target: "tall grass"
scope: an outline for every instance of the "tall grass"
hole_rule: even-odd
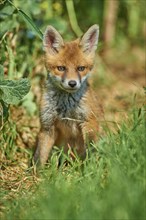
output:
[[[79,161],[73,163],[67,166],[62,163],[59,169],[57,166],[57,154],[53,154],[49,165],[39,172],[41,183],[31,191],[27,192],[17,200],[8,205],[9,210],[4,219],[12,220],[15,219],[77,219],[84,219],[131,220],[143,220],[146,218],[145,201],[145,142],[145,120],[143,111],[140,112],[134,111],[127,121],[123,122],[117,134],[107,134],[107,136],[101,139],[97,145],[94,145],[94,153],[88,150],[88,155],[82,166]]]

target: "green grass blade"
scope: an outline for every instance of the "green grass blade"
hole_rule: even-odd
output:
[[[20,9],[18,9],[18,12],[23,18],[26,23],[31,26],[31,27],[35,32],[35,34],[36,32],[42,41],[43,35],[41,31],[35,24],[31,19],[25,12]]]
[[[18,12],[23,18],[26,23],[27,24],[32,28],[39,37],[42,41],[43,35],[41,31],[35,24],[31,18],[22,10],[18,8],[9,0],[8,1]]]

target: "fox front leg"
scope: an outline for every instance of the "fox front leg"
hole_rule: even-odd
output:
[[[38,162],[40,165],[44,165],[47,161],[49,156],[49,154],[54,144],[55,140],[54,129],[50,129],[52,130],[47,131],[49,130],[41,130],[38,136],[37,148],[36,149],[34,156],[34,161],[37,165]]]

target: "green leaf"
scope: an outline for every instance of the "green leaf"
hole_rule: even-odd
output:
[[[18,80],[6,80],[0,81],[0,99],[2,99],[5,103],[10,104],[17,104],[29,91],[30,87],[30,83],[29,83],[28,79],[20,79]]]
[[[32,29],[37,33],[41,40],[42,40],[43,36],[43,35],[41,31],[35,24],[32,20],[25,12],[20,9],[17,9],[19,14],[21,15],[26,23],[31,26]]]
[[[0,63],[0,81],[4,79],[4,69],[2,65]]]

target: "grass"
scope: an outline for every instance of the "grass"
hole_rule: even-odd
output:
[[[109,132],[107,132],[106,136],[100,139],[98,144],[93,146],[95,152],[91,152],[88,148],[88,155],[82,166],[80,161],[76,161],[67,166],[63,162],[58,169],[57,164],[58,158],[57,153],[54,153],[48,165],[37,174],[33,174],[23,170],[24,174],[21,173],[17,182],[21,182],[21,190],[16,187],[15,192],[19,194],[15,197],[14,192],[12,197],[2,202],[6,209],[1,219],[7,220],[24,219],[75,219],[84,220],[88,219],[111,220],[143,220],[146,218],[145,201],[145,154],[145,117],[143,109],[140,111],[134,110],[129,117],[127,121],[122,124],[116,134]],[[27,185],[27,180],[29,183],[29,188]]]

